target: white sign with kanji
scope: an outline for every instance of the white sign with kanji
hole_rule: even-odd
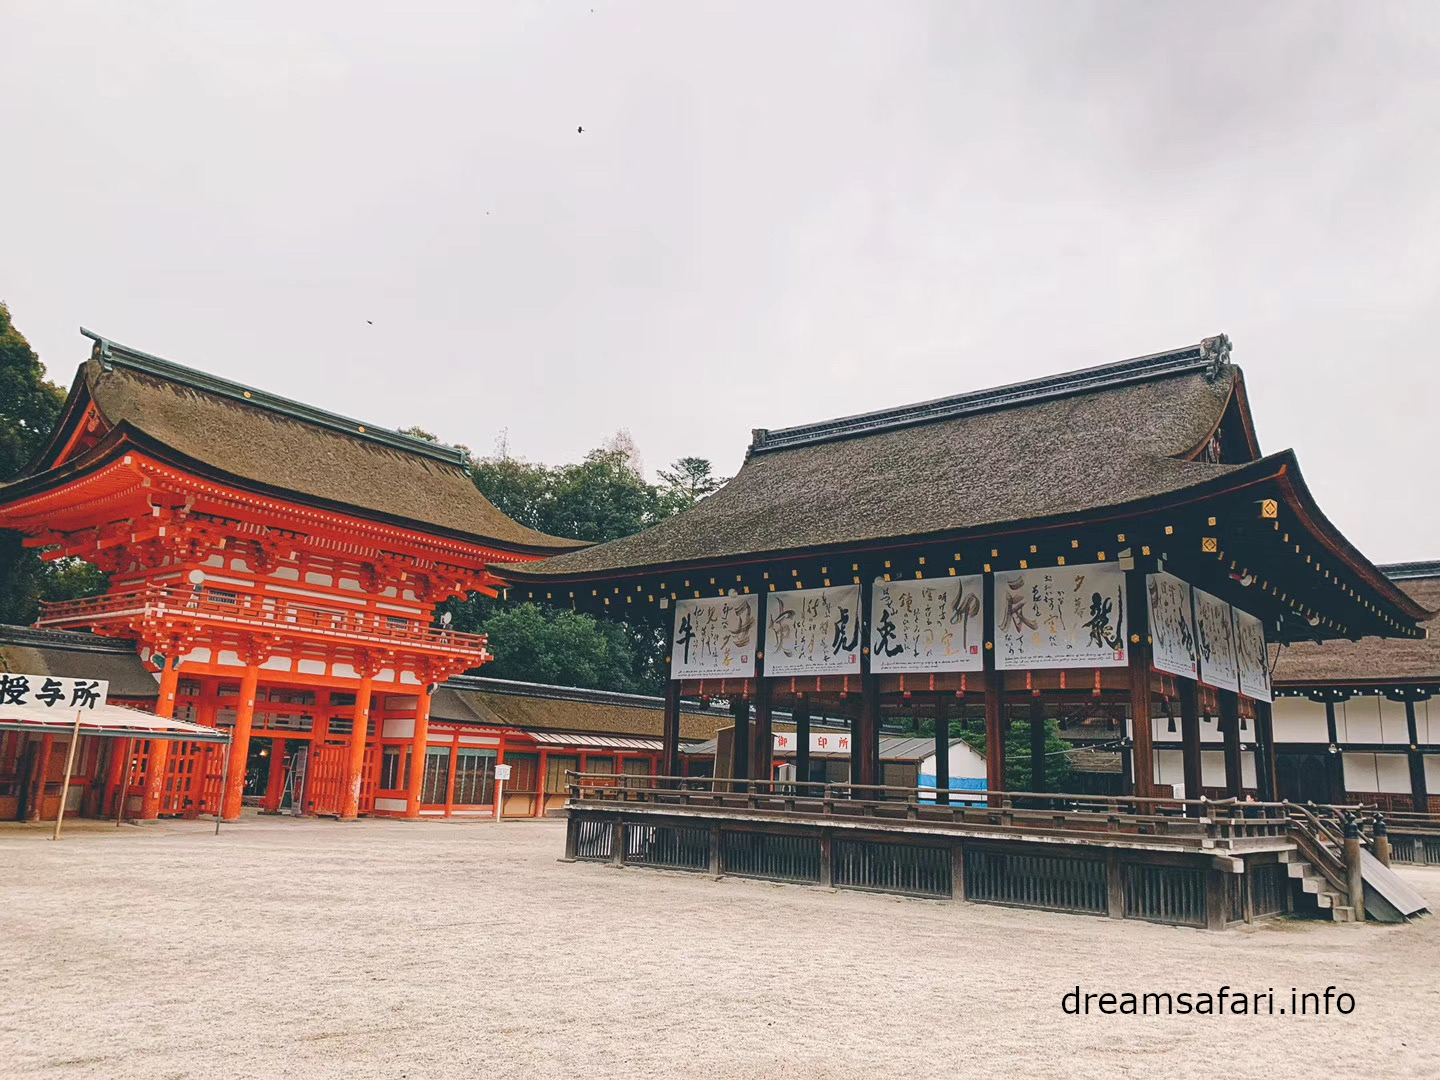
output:
[[[1238,672],[1237,679],[1240,693],[1253,700],[1268,702],[1272,700],[1269,663],[1263,624],[1260,619],[1232,606],[1235,636],[1235,648]]]
[[[68,678],[45,675],[0,672],[0,706],[22,706],[47,708],[62,712],[80,709],[92,709],[105,704],[109,681]]]
[[[809,738],[811,755],[837,754],[849,755],[851,747],[851,738],[848,732],[830,732],[816,733],[812,732]],[[793,732],[780,732],[773,735],[775,753],[788,755],[796,753],[798,748],[797,734]]]
[[[1239,691],[1239,676],[1235,650],[1234,629],[1230,605],[1199,588],[1195,588],[1196,630],[1200,667],[1199,678],[1201,682],[1214,688],[1235,691]]]
[[[1125,572],[1114,562],[999,572],[994,575],[995,663],[1000,670],[1088,667],[1122,667],[1128,663],[1127,640],[1129,620],[1125,603]]]
[[[860,586],[853,585],[769,593],[766,598],[765,676],[785,676],[839,674],[860,674],[859,660],[862,648],[861,635]]]
[[[749,594],[700,599],[681,599],[676,602],[674,631],[671,643],[671,677],[675,679],[754,678],[758,597]]]
[[[982,670],[984,633],[982,607],[983,574],[903,581],[875,580],[872,589],[871,670],[877,673],[908,673]]]
[[[1178,578],[1163,572],[1146,575],[1150,633],[1153,645],[1152,662],[1156,670],[1194,679],[1198,670],[1191,585]]]

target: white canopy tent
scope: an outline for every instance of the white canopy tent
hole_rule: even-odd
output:
[[[0,706],[0,731],[16,731],[40,735],[70,735],[70,740],[60,803],[53,838],[58,839],[64,815],[64,792],[68,790],[78,739],[85,735],[102,737],[136,739],[226,743],[230,741],[230,732],[171,718],[167,718],[113,704],[101,704],[72,711],[65,708],[30,704]],[[123,793],[128,781],[130,745],[126,747],[126,778],[120,786]],[[226,776],[222,777],[222,791],[228,779],[229,753],[223,755]],[[122,796],[116,819],[117,826],[123,818],[124,800]],[[219,832],[220,812],[217,808],[215,831]]]

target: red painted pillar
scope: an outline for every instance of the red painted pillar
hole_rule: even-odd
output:
[[[427,684],[418,691],[411,752],[411,761],[407,799],[406,818],[417,819],[420,815],[420,803],[424,774],[431,697],[430,688]]]
[[[284,763],[287,741],[278,737],[272,739],[269,770],[266,791],[262,805],[263,810],[270,814],[278,811],[283,792]]]
[[[41,817],[49,764],[53,752],[54,736],[46,733],[40,738],[31,781],[25,817],[27,821],[40,821]]]
[[[358,816],[360,795],[362,783],[365,745],[367,741],[372,693],[372,674],[367,669],[360,682],[355,701],[346,785],[343,793],[340,820],[354,821]]]
[[[494,807],[492,812],[497,821],[501,819],[503,812],[502,800],[504,788],[500,781],[492,779],[492,792],[494,796]],[[497,767],[505,762],[505,743],[502,735],[497,752],[496,763]],[[617,754],[617,771],[623,771],[619,766],[619,757]]]
[[[540,748],[538,758],[535,805],[533,817],[543,817],[545,805],[547,778],[548,751]]]
[[[237,820],[241,813],[250,739],[258,681],[258,665],[252,661],[247,666],[241,681],[236,720],[232,733],[226,790],[223,795],[222,810],[222,819],[229,821]]]
[[[139,818],[152,821],[159,816],[166,777],[170,744],[167,740],[151,739],[149,743],[145,785],[143,790]],[[166,655],[162,668],[155,714],[160,717],[170,718],[174,715],[176,691],[178,683],[178,656]]]
[[[120,789],[126,775],[132,740],[115,737],[105,740],[109,748],[109,757],[104,794],[99,816],[106,817],[115,814],[118,810],[119,804],[118,799],[125,798],[125,793]]]

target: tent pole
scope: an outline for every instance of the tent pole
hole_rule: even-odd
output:
[[[125,805],[128,795],[128,789],[133,757],[134,736],[128,736],[125,746],[125,757],[120,786],[117,799],[116,822],[116,827],[120,826],[123,820]]]
[[[221,797],[216,810],[215,835],[219,834],[223,811],[225,793],[228,789],[228,775],[230,756],[230,746],[228,742],[224,746],[223,762],[222,767]]]
[[[78,709],[68,750],[60,799],[53,833],[52,840],[59,840],[78,741],[83,711]]]

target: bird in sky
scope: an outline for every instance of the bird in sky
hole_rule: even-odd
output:
[[[577,126],[577,133],[583,133],[584,129],[583,130],[583,126],[579,126],[578,128]]]
[[[367,325],[373,325],[373,321],[371,320],[365,320],[367,321]]]

